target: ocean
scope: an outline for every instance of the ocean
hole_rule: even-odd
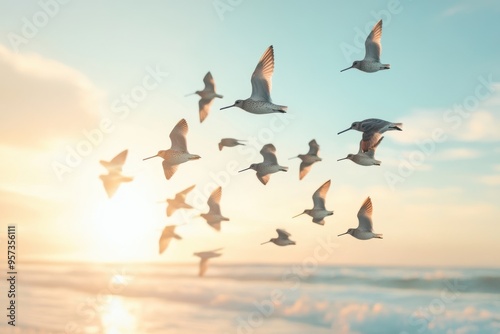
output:
[[[5,314],[0,324],[0,333],[42,333],[46,334],[73,333],[93,334],[226,333],[248,334],[259,333],[397,333],[500,333],[500,269],[369,267],[355,267],[258,264],[223,265],[212,262],[204,278],[198,276],[197,264],[171,264],[167,263],[119,264],[43,263],[19,264],[16,289],[16,327],[8,325]],[[8,315],[6,293],[2,292],[2,309]],[[7,288],[3,280],[2,291]]]

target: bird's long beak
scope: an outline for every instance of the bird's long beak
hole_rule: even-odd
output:
[[[220,110],[226,109],[232,107],[236,106],[234,104],[232,105],[220,108]]]
[[[354,67],[352,66],[349,67],[344,69],[339,72],[341,72],[345,71]]]
[[[197,93],[191,93],[186,95],[185,96],[185,97],[194,95]]]
[[[166,201],[157,201],[158,204],[162,204],[166,203]]]
[[[241,172],[251,169],[249,166],[248,168],[238,171],[239,172]]]
[[[298,156],[294,156],[294,157],[289,158],[289,160],[296,158],[298,158]]]
[[[272,241],[266,241],[268,242],[261,243],[261,245],[271,242]]]
[[[338,132],[338,136],[339,135],[347,131],[351,130],[351,128],[347,128],[349,129],[346,129],[342,131]]]
[[[293,218],[297,217],[305,213],[303,212],[299,214],[292,217]]]
[[[143,159],[143,161],[146,160],[156,157],[158,157],[158,155],[153,155],[155,156],[148,157]]]
[[[346,157],[344,158],[338,159],[337,161],[345,160],[349,158]]]
[[[341,236],[347,234],[348,234],[348,232],[344,232],[346,233],[340,234],[337,236]]]

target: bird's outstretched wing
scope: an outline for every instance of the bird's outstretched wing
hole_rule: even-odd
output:
[[[320,218],[313,218],[313,220],[311,220],[315,223],[323,226],[325,223],[324,219]]]
[[[195,185],[193,185],[176,194],[175,199],[175,201],[184,201],[186,197],[187,194],[194,189]]]
[[[205,120],[209,113],[211,105],[212,105],[213,99],[207,99],[203,98],[199,100],[199,115],[200,123],[201,123]]]
[[[204,275],[208,267],[208,258],[201,258],[199,266],[199,275],[200,277]]]
[[[357,216],[359,221],[358,229],[363,231],[367,231],[372,232],[373,230],[372,217],[372,213],[373,209],[371,199],[370,197],[367,197],[363,204],[358,212]]]
[[[178,151],[187,152],[186,136],[188,131],[188,125],[185,119],[181,119],[172,130],[170,134],[171,144],[171,149],[174,150]]]
[[[262,184],[265,185],[267,184],[270,178],[270,175],[268,174],[264,175],[257,173],[257,177]]]
[[[299,176],[299,180],[302,180],[309,172],[312,166],[312,164],[310,163],[301,162],[300,167]]]
[[[115,194],[117,190],[121,183],[114,178],[109,176],[110,175],[104,175],[100,177],[102,178],[103,185],[108,196],[108,198],[110,198]]]
[[[272,144],[268,144],[264,145],[260,152],[260,153],[263,157],[265,163],[276,164],[277,164],[277,160],[276,153],[275,155],[276,150],[275,146]]]
[[[127,158],[128,150],[124,150],[113,158],[113,159],[108,162],[108,161],[101,160],[100,162],[108,171],[112,171],[112,170],[121,172],[126,159]]]
[[[279,238],[286,239],[292,235],[283,229],[276,229],[276,230],[278,234]]]
[[[172,165],[168,164],[167,160],[163,160],[162,164],[164,172],[164,174],[167,180],[168,180],[173,176],[176,171],[178,167],[178,165]]]
[[[325,210],[325,203],[326,195],[330,187],[331,181],[332,180],[328,180],[321,186],[316,190],[312,197],[314,205],[314,209],[320,209]]]
[[[204,91],[216,92],[215,91],[215,85],[214,80],[211,74],[211,72],[207,72],[207,73],[203,79],[204,85],[205,83]]]
[[[210,226],[216,230],[216,231],[220,232],[221,230],[221,222],[219,221],[215,222],[207,222],[209,225]]]
[[[216,214],[220,215],[221,214],[220,207],[220,202],[222,191],[221,187],[219,187],[213,191],[208,200],[207,203],[209,206],[209,213],[212,214]]]
[[[376,142],[376,143],[367,150],[365,154],[371,158],[374,159],[375,152],[378,146],[381,142],[384,137],[382,136],[376,136],[381,138]],[[361,141],[360,144],[360,149],[362,149],[363,143],[363,141]],[[364,145],[367,146],[369,145]]]
[[[367,152],[374,148],[380,143],[382,136],[380,133],[376,132],[372,132],[368,133],[369,132],[364,132],[360,144],[360,151],[359,153],[363,152]]]
[[[365,47],[366,51],[364,60],[369,60],[373,61],[380,62],[380,57],[382,46],[381,48],[382,25],[382,20],[379,20],[373,28],[371,32],[368,36],[365,42]]]
[[[162,234],[159,240],[159,253],[162,254],[168,246],[172,238],[175,238],[179,240],[182,239],[181,237],[174,232],[176,227],[175,225],[171,225],[167,226],[163,229]]]
[[[108,173],[108,174],[99,176],[101,179],[106,192],[109,198],[111,198],[115,193],[122,182],[130,182],[134,179],[131,177],[124,176],[118,171],[113,170]]]
[[[166,209],[166,213],[167,217],[170,217],[178,208],[174,205],[168,204]]]
[[[261,58],[253,73],[251,78],[252,90],[251,99],[256,101],[260,101],[271,102],[270,94],[272,85],[271,80],[273,74],[274,68],[274,54],[273,47],[271,44],[267,49]]]
[[[315,140],[314,139],[309,142],[309,150],[307,154],[310,155],[315,155],[317,156],[319,152],[319,146]]]

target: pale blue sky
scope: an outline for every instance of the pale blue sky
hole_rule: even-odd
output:
[[[13,59],[34,54],[72,69],[84,77],[99,100],[99,115],[96,119],[110,116],[116,128],[64,182],[58,182],[49,163],[65,156],[65,145],[74,145],[83,138],[80,131],[51,134],[52,145],[44,151],[9,139],[2,141],[2,159],[8,161],[29,149],[41,154],[36,177],[7,177],[9,166],[3,166],[0,188],[15,192],[32,193],[74,194],[92,182],[88,200],[62,202],[70,217],[81,210],[87,213],[95,206],[95,194],[102,195],[97,175],[102,172],[96,162],[111,157],[125,148],[130,148],[130,173],[136,176],[134,183],[157,187],[148,199],[156,200],[190,186],[189,175],[198,175],[200,184],[209,180],[208,173],[224,169],[228,161],[235,160],[243,166],[260,161],[260,155],[249,161],[236,150],[216,151],[216,144],[222,136],[246,139],[259,133],[275,116],[249,114],[235,108],[222,111],[218,109],[251,95],[250,75],[268,45],[274,45],[276,65],[273,80],[272,101],[289,106],[291,121],[273,139],[281,164],[291,167],[287,175],[273,175],[268,186],[262,187],[252,173],[233,176],[222,198],[237,227],[229,227],[229,236],[202,229],[215,240],[214,245],[235,243],[229,238],[246,234],[245,228],[255,220],[265,222],[249,232],[250,237],[268,239],[280,225],[297,233],[310,229],[335,235],[357,224],[355,213],[366,196],[371,196],[374,202],[376,231],[388,236],[380,255],[389,257],[377,263],[402,264],[405,254],[414,254],[419,248],[419,238],[430,237],[431,250],[449,249],[435,259],[422,256],[418,263],[473,265],[479,256],[483,265],[499,265],[498,260],[485,258],[492,247],[499,247],[494,238],[479,231],[500,231],[496,218],[500,212],[494,200],[500,191],[499,124],[499,84],[488,86],[497,88],[452,132],[450,122],[442,121],[446,110],[474,96],[480,77],[500,83],[500,69],[497,64],[500,54],[499,4],[493,1],[400,1],[397,14],[385,15],[394,1],[341,1],[244,1],[219,17],[213,1],[122,1],[118,3],[73,0],[59,7],[58,13],[32,38],[8,56]],[[346,128],[354,121],[373,117],[404,123],[403,132],[389,132],[376,154],[383,166],[365,168],[346,161],[335,160],[356,152],[361,135],[353,130],[337,137],[337,132]],[[140,162],[141,158],[169,146],[168,134],[175,123],[184,116],[189,123],[188,146],[191,152],[202,156],[202,160],[181,166],[179,175],[168,182],[163,179],[159,161]],[[391,64],[391,70],[370,74],[355,70],[339,73],[355,60],[364,58],[364,50],[346,57],[341,48],[366,38],[365,27],[380,19],[384,19],[382,62]],[[157,66],[170,75],[125,120],[119,120],[109,110],[112,102],[141,82],[147,70]],[[36,1],[19,3],[0,1],[0,44],[14,51],[8,36],[13,33],[22,35],[23,17],[30,19],[42,9]],[[435,128],[444,129],[447,137],[415,172],[391,190],[386,181],[387,174],[398,174],[398,167],[414,152],[421,152],[415,142],[428,139]],[[322,231],[311,225],[309,220],[291,221],[289,217],[311,206],[310,195],[327,179],[333,179],[327,202],[336,212]],[[205,123],[198,124],[197,97],[184,98],[186,94],[202,88],[202,77],[211,70],[219,92],[225,99],[216,101]],[[287,158],[307,151],[307,142],[314,138],[319,142],[324,161],[314,166],[305,180],[298,182],[298,162]],[[264,204],[254,198],[265,201],[278,198],[282,201],[272,213],[239,218],[239,208],[229,208],[232,202],[244,201],[243,207],[254,212]],[[354,249],[373,251],[375,240],[365,243],[339,238],[342,253]],[[67,231],[93,234],[86,230],[85,213]],[[468,257],[456,254],[465,243],[478,250]],[[259,261],[260,253],[252,254],[252,245],[242,249],[249,261]],[[361,256],[355,258],[343,257],[332,261],[366,263]],[[17,116],[16,107],[8,106],[3,120]],[[52,213],[46,216],[47,224],[59,219],[67,221]],[[191,249],[187,246],[179,258],[186,260]],[[249,193],[252,198],[238,197],[237,191]],[[439,235],[451,233],[441,245]],[[28,136],[37,134],[27,129],[21,129]],[[36,238],[27,229],[25,238]],[[74,251],[84,257],[84,248]],[[416,226],[421,221],[426,232]],[[403,259],[394,254],[399,249]],[[154,226],[169,223],[164,220]],[[280,260],[276,254],[269,258]]]

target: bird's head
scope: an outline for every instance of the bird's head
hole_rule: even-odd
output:
[[[254,164],[256,163],[252,164],[247,168],[239,171],[240,172],[245,171],[251,169],[256,170],[258,165],[259,164]]]
[[[163,155],[164,155],[166,151],[165,150],[161,150],[157,152],[157,154],[143,159],[143,161],[146,160],[156,157],[163,157]]]
[[[354,61],[352,65],[352,66],[349,67],[342,70],[341,71],[341,72],[345,71],[349,69],[355,68],[359,69],[361,65],[361,62],[359,61]]]
[[[347,230],[348,231],[342,234],[337,235],[340,236],[347,234],[353,235],[353,234],[355,230],[356,229],[350,228]]]
[[[355,155],[353,154],[349,154],[344,158],[338,159],[337,161],[345,160],[347,159],[352,160]]]
[[[266,244],[272,242],[273,242],[277,239],[275,238],[271,238],[270,240],[265,242],[261,243],[261,245]]]
[[[303,211],[303,212],[292,217],[293,218],[297,217],[304,214],[309,214],[310,211],[312,211],[307,209]]]
[[[244,100],[236,100],[234,104],[232,105],[220,108],[220,110],[221,110],[233,107],[238,107],[243,108]]]
[[[350,129],[359,130],[359,131],[363,131],[362,126],[362,122],[353,122],[351,125]]]
[[[344,130],[339,132],[338,135],[345,132],[350,130],[352,129],[362,131],[361,128],[361,122],[353,122],[350,127]]]

